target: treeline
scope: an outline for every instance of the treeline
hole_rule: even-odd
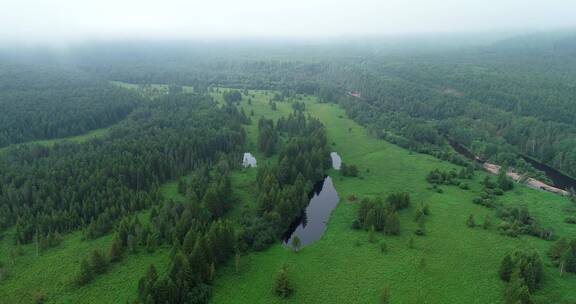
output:
[[[246,119],[233,105],[219,109],[209,97],[202,95],[186,95],[180,94],[158,99],[138,109],[120,125],[114,128],[106,138],[92,140],[81,144],[71,143],[58,144],[52,147],[29,145],[18,146],[5,151],[0,159],[0,178],[3,182],[0,188],[0,229],[15,225],[15,243],[29,243],[37,235],[42,236],[56,232],[63,233],[83,227],[87,238],[97,237],[108,232],[113,228],[115,221],[138,210],[149,207],[159,200],[158,185],[169,180],[176,178],[193,169],[209,164],[221,153],[240,153],[246,135],[241,125]]]
[[[501,280],[507,282],[504,294],[505,303],[510,304],[528,304],[533,303],[532,296],[535,291],[540,288],[544,277],[543,263],[537,252],[532,252],[516,251],[511,254],[506,255],[501,262],[499,273]]]
[[[474,153],[499,164],[536,174],[531,166],[517,156],[519,151],[571,175],[576,175],[576,144],[572,139],[576,133],[573,102],[576,61],[571,50],[574,39],[565,32],[550,38],[543,34],[528,41],[534,47],[527,51],[523,39],[511,39],[488,48],[446,51],[420,54],[406,53],[401,55],[375,51],[386,46],[380,45],[370,52],[364,48],[324,47],[305,49],[291,44],[292,55],[288,56],[285,48],[250,45],[233,49],[216,44],[199,46],[183,43],[156,45],[144,45],[137,43],[122,43],[106,45],[88,45],[71,49],[73,59],[83,71],[107,79],[140,84],[163,83],[192,86],[200,92],[211,86],[281,90],[278,100],[293,93],[315,94],[322,102],[341,102],[352,118],[368,127],[373,134],[408,148],[463,165],[466,160],[447,145],[446,137],[471,149]],[[360,98],[345,96],[347,91],[359,92]]]
[[[356,229],[360,229],[360,228],[368,230],[381,231],[388,235],[396,235],[400,234],[400,220],[397,212],[410,206],[410,197],[408,193],[400,193],[393,193],[387,196],[385,200],[383,200],[379,197],[374,199],[364,198],[360,203],[357,213],[357,217],[352,224],[352,228]]]
[[[278,144],[278,164],[273,167],[259,167],[257,175],[257,210],[245,210],[236,224],[220,219],[235,202],[228,174],[232,167],[231,160],[224,157],[210,165],[195,170],[188,179],[181,179],[178,185],[178,191],[186,196],[187,202],[169,202],[160,207],[153,207],[150,217],[151,228],[139,229],[148,233],[135,232],[134,235],[147,235],[149,240],[145,242],[143,237],[134,237],[136,244],[147,244],[145,248],[155,248],[159,243],[172,246],[170,270],[163,276],[159,275],[153,264],[139,282],[137,303],[208,303],[217,266],[234,256],[238,263],[240,253],[249,250],[262,250],[277,240],[307,204],[312,182],[316,181],[323,177],[323,171],[328,165],[328,156],[326,148],[326,137],[324,127],[318,120],[305,116],[300,112],[296,112],[276,125],[271,121],[260,125],[260,132],[264,128],[270,128],[278,138],[284,138],[284,142]],[[121,223],[110,257],[117,256],[114,252],[123,252],[124,248],[130,248],[129,242],[122,241],[123,230]]]
[[[408,148],[449,160],[457,156],[449,155],[446,137],[465,146],[484,159],[529,172],[534,170],[517,153],[528,155],[566,173],[575,175],[576,144],[570,139],[576,134],[576,125],[573,117],[567,114],[572,106],[567,105],[574,92],[571,86],[562,84],[568,79],[575,80],[576,75],[567,72],[562,80],[548,72],[550,68],[543,54],[521,57],[532,68],[528,70],[520,64],[507,65],[506,61],[517,60],[512,53],[500,53],[491,58],[479,55],[472,64],[460,64],[463,58],[470,59],[467,55],[455,52],[448,56],[441,54],[414,59],[398,58],[394,65],[378,59],[364,66],[342,68],[342,72],[348,71],[349,80],[344,87],[334,88],[341,91],[352,90],[361,92],[361,98],[337,96],[351,117],[370,128],[374,134]],[[576,60],[562,56],[558,61],[570,66],[576,65]],[[331,75],[333,79],[341,81],[346,77]]]
[[[223,156],[212,168],[213,174],[205,167],[196,171],[184,189],[188,201],[177,203],[170,201],[160,207],[153,208],[150,216],[152,240],[146,243],[170,245],[172,249],[170,255],[171,261],[169,271],[163,276],[159,276],[153,264],[148,271],[140,280],[138,287],[138,303],[207,303],[211,294],[211,284],[215,274],[216,267],[238,253],[237,236],[233,223],[226,220],[222,220],[222,216],[231,208],[235,200],[228,175],[230,169],[235,167]]]
[[[318,119],[305,116],[302,111],[298,110],[286,117],[280,118],[275,126],[273,121],[259,124],[259,130],[261,134],[265,132],[278,139],[278,163],[272,167],[259,167],[256,182],[258,186],[257,193],[257,217],[244,219],[240,248],[251,248],[255,250],[261,250],[277,240],[299,216],[309,201],[308,194],[312,188],[313,184],[323,179],[325,170],[330,167],[330,162],[325,128]],[[267,138],[260,136],[259,141]]]
[[[87,76],[84,72],[71,68],[65,68],[48,65],[9,65],[0,63],[0,123],[0,148],[12,144],[44,139],[57,138],[82,134],[95,129],[109,126],[126,117],[137,105],[141,101],[137,94],[112,86],[106,82]]]
[[[562,238],[549,248],[548,255],[553,262],[555,266],[557,266],[561,275],[565,273],[565,272],[576,273],[576,239],[570,240],[566,238]]]

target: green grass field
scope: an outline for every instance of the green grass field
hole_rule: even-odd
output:
[[[390,287],[393,303],[501,303],[504,284],[498,280],[497,271],[502,256],[515,248],[527,247],[539,250],[543,257],[551,243],[530,237],[512,238],[501,236],[494,230],[470,229],[464,223],[471,213],[480,221],[488,214],[493,214],[492,210],[472,204],[471,200],[480,190],[479,182],[485,175],[479,172],[469,192],[453,187],[445,187],[442,195],[427,189],[426,174],[434,168],[448,169],[455,166],[426,155],[411,153],[387,142],[370,137],[365,129],[347,118],[343,110],[336,105],[316,103],[307,98],[307,109],[310,114],[321,119],[327,128],[330,142],[334,142],[333,149],[341,155],[344,162],[359,166],[362,178],[343,178],[335,171],[330,172],[341,199],[339,206],[333,211],[327,230],[322,239],[297,253],[287,250],[279,244],[265,251],[243,257],[241,271],[237,274],[232,264],[220,271],[216,283],[214,303],[377,303],[380,291],[384,287]],[[402,211],[402,234],[398,237],[379,236],[378,240],[386,243],[390,251],[384,254],[380,253],[378,244],[368,243],[368,233],[350,229],[358,207],[345,199],[352,193],[359,197],[379,195],[395,191],[409,191],[414,202],[428,202],[432,213],[427,222],[427,236],[415,238],[415,249],[408,249],[407,244],[416,226],[412,220],[413,210]],[[560,235],[576,235],[576,227],[563,223],[564,210],[569,204],[568,199],[519,186],[501,199],[507,204],[521,204],[527,206],[533,215],[545,226],[552,226]],[[576,298],[576,275],[560,277],[555,268],[547,267],[545,283],[538,296],[550,303],[565,299]],[[255,92],[257,96],[250,106],[243,100],[242,105],[247,113],[253,110],[256,118],[261,115],[276,118],[291,111],[289,103],[278,103],[278,111],[271,111],[267,103],[269,97],[260,92]],[[288,266],[295,293],[289,300],[280,300],[272,292],[275,275],[284,263]],[[251,141],[255,138],[255,125],[248,127]],[[244,177],[235,177],[245,183],[251,176],[247,172]],[[419,263],[424,256],[426,265],[422,270]]]
[[[496,277],[501,256],[515,248],[536,248],[544,256],[551,243],[531,237],[512,238],[501,236],[494,230],[472,229],[466,227],[465,222],[469,214],[474,214],[478,222],[493,211],[471,203],[472,199],[481,189],[478,183],[485,175],[478,173],[468,192],[454,187],[443,187],[444,193],[440,194],[427,189],[426,174],[434,168],[447,169],[455,166],[426,155],[411,153],[387,142],[370,137],[365,129],[346,117],[344,111],[335,105],[318,103],[311,97],[302,97],[310,114],[321,119],[327,128],[330,141],[345,163],[359,166],[362,178],[342,178],[336,170],[329,171],[342,201],[333,212],[327,230],[322,239],[296,253],[286,249],[278,243],[265,251],[242,256],[239,274],[232,263],[218,269],[213,298],[213,303],[376,303],[383,286],[391,289],[392,303],[502,303],[503,283]],[[48,303],[125,303],[135,298],[138,280],[152,262],[162,273],[169,261],[167,248],[160,249],[153,254],[143,252],[128,256],[85,287],[75,288],[70,281],[78,270],[79,261],[95,249],[107,250],[112,240],[112,235],[89,241],[82,240],[80,232],[65,236],[63,244],[36,256],[34,245],[24,246],[24,255],[17,258],[13,266],[9,256],[12,246],[10,230],[0,240],[0,260],[9,266],[9,278],[0,282],[0,303],[33,303],[36,293],[45,293]],[[409,250],[407,243],[417,225],[413,222],[413,208],[401,212],[401,235],[396,237],[378,235],[378,241],[387,243],[388,253],[380,253],[378,243],[368,243],[368,232],[350,229],[358,206],[345,198],[355,193],[359,198],[389,193],[393,191],[409,191],[414,203],[425,202],[429,204],[431,213],[427,220],[427,236],[415,237],[415,248]],[[499,199],[506,204],[523,204],[545,226],[553,227],[558,235],[576,235],[576,225],[564,224],[565,210],[570,203],[563,197],[518,186]],[[259,165],[276,162],[276,158],[265,159],[256,149],[257,121],[260,116],[276,119],[291,112],[291,105],[287,102],[277,102],[277,111],[272,111],[267,101],[272,98],[271,92],[250,91],[251,106],[244,95],[242,106],[253,122],[245,128],[248,134],[247,152],[255,154]],[[560,299],[576,299],[576,275],[560,276],[545,257],[546,271],[544,286],[536,295],[547,300],[541,303],[560,303]],[[241,201],[227,216],[234,219],[245,209],[253,210],[256,169],[243,169],[232,172],[234,191]],[[279,300],[272,291],[275,275],[283,264],[287,264],[295,292],[288,300]],[[185,199],[176,192],[177,182],[170,182],[161,187],[164,197],[178,200]],[[224,88],[212,93],[220,103]],[[426,263],[424,268],[419,267],[424,256]],[[140,215],[146,219],[147,211]]]
[[[75,142],[79,143],[87,141],[94,138],[103,137],[107,135],[112,127],[105,127],[107,128],[102,128],[91,131],[87,133],[75,136],[66,137],[58,138],[43,140],[39,140],[22,143],[0,148],[0,152],[9,148],[13,146],[19,145],[34,144],[45,146],[51,146],[57,143],[60,143],[66,141]]]
[[[84,240],[81,232],[73,233],[65,236],[62,243],[37,255],[35,244],[22,246],[23,256],[18,256],[13,260],[10,254],[13,248],[12,231],[8,231],[0,241],[0,258],[8,267],[8,279],[0,282],[0,304],[25,303],[35,303],[39,295],[43,295],[47,303],[124,303],[135,299],[138,281],[145,272],[149,264],[156,264],[161,271],[168,266],[168,258],[169,248],[160,248],[151,254],[143,250],[136,254],[126,255],[124,259],[118,263],[110,265],[109,270],[104,274],[98,276],[90,283],[82,287],[78,287],[71,281],[78,272],[80,261],[96,249],[107,253],[112,242],[112,234],[93,240]],[[142,223],[148,220],[148,212],[141,212],[139,216]]]

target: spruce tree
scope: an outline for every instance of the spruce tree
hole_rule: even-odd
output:
[[[275,282],[275,293],[279,296],[283,298],[287,298],[288,297],[293,293],[293,289],[290,282],[289,281],[287,269],[286,265],[284,265],[277,275]]]
[[[505,291],[505,299],[507,304],[532,304],[531,295],[529,289],[526,285],[523,280],[518,273],[518,271],[514,271],[514,272],[511,276],[510,281],[507,285]]]
[[[466,224],[469,228],[473,228],[476,227],[476,222],[475,224],[474,216],[471,214],[468,218],[466,222]]]
[[[98,250],[94,250],[91,257],[91,261],[90,262],[94,273],[99,274],[106,272],[108,264],[108,262],[103,254]]]
[[[514,271],[515,265],[511,257],[508,253],[503,259],[500,266],[499,273],[500,278],[504,281],[509,282],[511,277],[512,272]]]
[[[123,251],[122,242],[118,235],[116,234],[115,236],[109,252],[109,259],[111,263],[116,262],[121,260]]]
[[[80,269],[78,274],[75,280],[78,285],[84,285],[92,280],[94,276],[93,270],[91,264],[88,259],[84,258],[81,262],[80,265]]]
[[[388,235],[396,235],[400,234],[400,220],[397,212],[393,210],[389,211],[386,217],[384,227],[384,232]]]

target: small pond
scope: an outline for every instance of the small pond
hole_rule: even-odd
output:
[[[337,205],[339,201],[339,197],[331,179],[328,175],[323,181],[316,184],[311,195],[310,202],[299,219],[293,223],[289,229],[285,234],[283,238],[283,244],[290,248],[292,240],[296,235],[300,239],[301,247],[308,245],[321,238],[326,229],[326,226],[332,211]]]
[[[332,161],[332,165],[334,169],[339,170],[340,170],[342,161],[340,156],[336,153],[338,152],[331,152],[330,154]]]
[[[252,153],[246,152],[243,157],[243,161],[242,163],[244,167],[255,167],[257,166],[257,162],[256,158],[251,154]]]

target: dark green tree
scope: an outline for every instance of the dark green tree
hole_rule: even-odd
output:
[[[289,280],[288,273],[286,265],[284,265],[277,275],[275,281],[275,288],[274,288],[276,295],[283,298],[287,298],[292,295],[294,291]]]

